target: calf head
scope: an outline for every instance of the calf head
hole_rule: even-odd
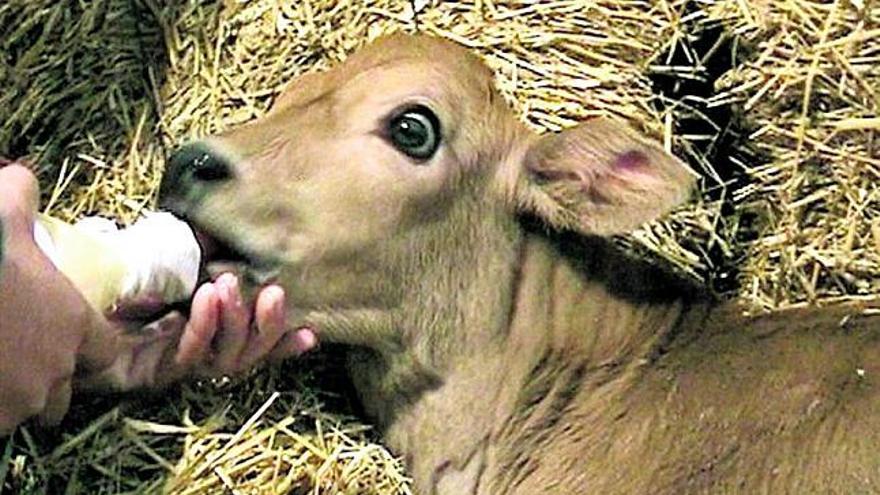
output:
[[[236,261],[259,280],[273,279],[288,291],[290,324],[310,324],[327,340],[361,345],[387,355],[413,347],[425,351],[419,359],[435,366],[464,342],[477,343],[481,332],[503,323],[500,311],[509,292],[497,291],[494,279],[513,269],[515,244],[522,235],[517,219],[523,215],[543,219],[549,228],[571,230],[587,235],[607,235],[626,231],[665,212],[686,198],[692,177],[677,160],[621,123],[599,117],[557,134],[538,136],[521,125],[493,88],[493,74],[475,56],[453,43],[430,37],[394,35],[370,45],[333,70],[302,76],[283,92],[267,115],[248,125],[187,146],[172,158],[161,189],[162,204],[191,220],[197,229],[230,248]]]

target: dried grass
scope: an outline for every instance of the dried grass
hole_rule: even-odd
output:
[[[156,118],[157,65],[163,56],[162,45],[153,42],[163,36],[158,26],[140,21],[134,11],[136,3],[129,0],[102,0],[87,2],[10,0],[0,4],[0,62],[0,157],[27,157],[37,165],[45,184],[56,183],[55,194],[47,194],[48,207],[60,216],[71,218],[97,211],[129,221],[151,201],[150,193],[158,183],[161,171],[161,147],[147,141],[152,132],[151,124]]]
[[[741,297],[755,308],[770,309],[834,298],[865,296],[880,293],[880,87],[880,2],[790,0],[782,2],[730,1],[714,2],[708,15],[724,22],[756,49],[754,57],[720,81],[713,102],[740,106],[754,130],[749,140],[769,161],[747,164],[752,184],[747,203],[741,208],[758,216],[762,226],[755,242],[748,246],[741,276],[743,283]]]
[[[409,495],[409,482],[399,461],[377,442],[371,429],[351,416],[346,397],[331,391],[339,387],[341,364],[335,355],[314,355],[304,360],[254,372],[244,379],[192,383],[153,397],[101,398],[81,400],[58,431],[23,427],[7,446],[2,466],[7,467],[5,493],[168,493],[172,494],[217,493],[268,494],[294,493]]]

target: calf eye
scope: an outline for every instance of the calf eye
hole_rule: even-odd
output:
[[[408,156],[419,161],[424,161],[432,157],[439,147],[441,139],[439,119],[431,110],[424,106],[419,105],[407,108],[389,120],[386,131],[388,138],[397,149]]]

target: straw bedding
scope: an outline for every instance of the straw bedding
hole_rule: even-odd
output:
[[[780,2],[720,2],[712,6],[709,15],[722,20],[755,50],[751,59],[721,79],[711,104],[735,104],[747,117],[753,130],[749,140],[768,160],[747,165],[751,183],[745,194],[752,194],[740,210],[753,215],[760,226],[754,241],[746,245],[740,296],[756,307],[773,308],[805,302],[875,295],[880,292],[880,108],[880,2],[844,1],[823,2],[799,0]]]
[[[497,85],[525,122],[540,132],[559,130],[593,114],[614,114],[660,139],[701,175],[701,195],[666,219],[619,240],[623,246],[677,267],[681,272],[734,295],[756,310],[875,294],[880,283],[880,162],[876,143],[880,83],[880,4],[870,1],[565,1],[299,1],[96,0],[92,1],[9,0],[0,6],[0,155],[29,158],[39,169],[49,210],[68,219],[97,212],[127,223],[152,204],[166,156],[178,143],[245,122],[263,113],[286,82],[302,73],[328,68],[380,34],[400,30],[445,36],[477,51],[497,73]],[[22,429],[5,447],[0,472],[3,485],[17,491],[87,493],[150,492],[316,493],[410,493],[404,471],[370,431],[355,419],[333,352],[235,379],[189,384],[156,397],[83,399],[61,430]]]

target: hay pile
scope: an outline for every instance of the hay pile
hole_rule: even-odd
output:
[[[743,194],[749,196],[741,210],[755,216],[759,229],[756,240],[748,246],[742,273],[742,298],[755,307],[767,309],[832,298],[867,296],[880,294],[880,2],[795,0],[780,2],[715,1],[708,15],[724,22],[755,50],[750,60],[721,79],[712,103],[739,106],[753,130],[749,140],[768,160],[764,163],[747,163],[752,185]]]
[[[48,208],[62,217],[75,218],[86,213],[99,212],[130,221],[150,202],[161,173],[162,148],[148,141],[159,113],[157,86],[165,53],[161,26],[140,20],[147,13],[145,5],[127,0],[103,0],[92,2],[63,2],[11,0],[0,4],[0,117],[0,156],[29,159],[38,166],[46,191],[56,191],[45,196]],[[72,180],[81,187],[70,188]]]
[[[398,460],[376,441],[369,427],[352,418],[347,398],[351,391],[328,392],[328,382],[340,382],[341,365],[334,355],[317,355],[279,367],[257,371],[242,380],[195,383],[154,396],[121,398],[81,398],[58,431],[24,427],[4,448],[0,478],[5,480],[3,493],[70,493],[74,494],[161,493],[182,494],[209,493],[312,493],[386,495],[409,495],[409,482]]]
[[[87,3],[44,0],[9,0],[0,7],[0,155],[31,157],[40,167],[51,211],[68,219],[97,212],[128,222],[152,203],[167,153],[182,141],[238,125],[263,113],[287,81],[302,73],[332,66],[374,37],[393,31],[420,31],[450,38],[476,50],[497,73],[497,86],[529,125],[540,131],[555,131],[594,114],[614,114],[661,139],[701,174],[702,195],[691,204],[621,240],[622,245],[667,260],[693,276],[711,282],[734,277],[726,268],[747,254],[740,297],[764,309],[822,296],[876,292],[880,230],[877,224],[877,154],[870,127],[877,128],[877,35],[878,8],[865,1],[861,25],[851,3],[839,2],[827,22],[830,5],[795,0],[758,15],[767,2],[751,1],[433,1],[325,1],[95,0]],[[186,385],[157,399],[81,403],[63,430],[36,437],[26,428],[7,445],[0,467],[0,479],[15,490],[87,493],[170,491],[179,494],[235,486],[239,493],[335,493],[409,493],[400,466],[357,421],[323,411],[327,396],[315,393],[328,383],[308,377],[337,371],[323,359],[258,372],[240,381]],[[728,149],[744,121],[764,160]],[[743,60],[739,40],[756,47],[756,55],[715,83],[716,76]],[[810,88],[805,121],[799,88]],[[783,250],[780,240],[799,246],[800,251]],[[724,26],[740,38],[720,36]]]

